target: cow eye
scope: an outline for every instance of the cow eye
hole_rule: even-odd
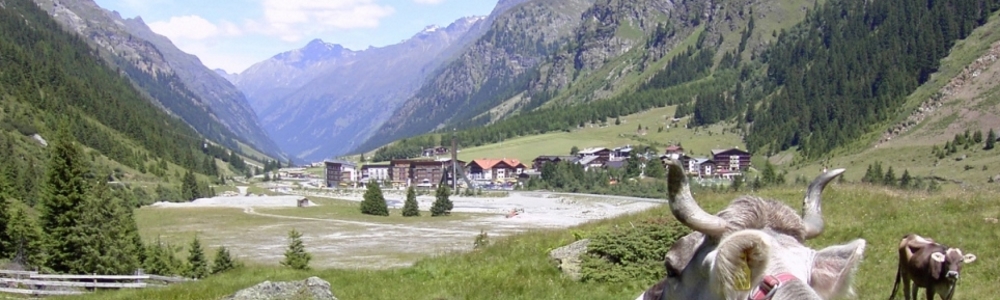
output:
[[[673,266],[668,263],[667,265],[666,263],[666,269],[667,277],[672,277],[670,278],[676,277],[680,274],[679,273]]]

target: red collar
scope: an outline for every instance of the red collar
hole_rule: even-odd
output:
[[[749,295],[748,300],[761,300],[770,299],[774,291],[785,283],[797,279],[793,274],[785,272],[774,275],[766,275],[761,282]]]

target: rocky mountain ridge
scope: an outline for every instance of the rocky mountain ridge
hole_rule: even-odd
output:
[[[409,98],[427,76],[476,35],[487,17],[465,17],[445,27],[428,27],[401,43],[355,51],[317,39],[310,42],[302,48],[282,53],[256,64],[231,79],[246,94],[252,107],[257,111],[265,128],[292,155],[303,160],[318,160],[343,154],[371,135],[405,99]]]
[[[143,73],[142,78],[133,78],[141,88],[145,90],[155,102],[169,112],[182,118],[204,135],[232,148],[237,148],[236,140],[274,157],[282,157],[281,150],[266,134],[242,93],[228,81],[203,65],[198,58],[180,50],[167,38],[151,31],[141,18],[124,19],[116,12],[105,10],[91,0],[35,0],[37,4],[67,29],[84,37],[104,51],[101,55],[112,64],[123,69],[134,68]],[[129,76],[138,76],[137,72]]]

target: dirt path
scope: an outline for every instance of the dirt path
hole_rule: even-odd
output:
[[[355,221],[315,218],[303,217],[287,216],[263,213],[256,212],[252,206],[248,206],[244,208],[243,212],[250,215],[266,217],[298,220],[317,221],[364,226],[389,229],[400,229],[440,233],[461,234],[467,234],[474,235],[480,233],[477,231],[464,231],[443,229],[422,227],[409,226],[378,223]]]

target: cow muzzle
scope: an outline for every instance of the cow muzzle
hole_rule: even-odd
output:
[[[959,272],[955,271],[948,271],[946,274],[946,278],[947,278],[954,281],[958,279],[960,275]]]

